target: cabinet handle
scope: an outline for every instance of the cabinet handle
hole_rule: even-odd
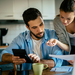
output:
[[[4,16],[7,17],[13,17],[13,15],[6,15],[8,16]]]
[[[43,17],[49,17],[47,15],[43,15]]]

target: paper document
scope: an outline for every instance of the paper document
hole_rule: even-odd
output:
[[[59,67],[53,68],[49,71],[61,72],[71,72],[73,69],[73,67],[69,66],[63,66]]]
[[[63,73],[53,74],[56,75],[72,75],[72,72],[65,72],[67,73]]]
[[[71,55],[53,55],[49,54],[50,57],[61,58],[59,59],[68,60],[74,60],[75,58],[75,54]]]

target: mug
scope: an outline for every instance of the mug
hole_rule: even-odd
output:
[[[32,64],[34,75],[42,75],[43,68],[44,69],[45,69],[49,66],[46,64],[38,63],[34,63]]]

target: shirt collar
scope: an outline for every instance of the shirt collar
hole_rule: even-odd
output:
[[[28,31],[26,37],[26,38],[28,42],[31,40],[32,40],[30,33],[30,31]],[[43,39],[42,37],[42,42],[45,42],[43,41],[48,39],[48,37],[46,31],[45,32]]]
[[[28,31],[26,37],[27,42],[29,42],[31,39],[30,31]]]
[[[44,37],[42,38],[42,42],[43,42],[48,39],[47,33],[45,29]]]

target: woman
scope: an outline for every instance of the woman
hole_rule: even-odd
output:
[[[66,55],[67,54],[66,51],[69,51],[69,54],[75,54],[75,4],[74,0],[63,0],[63,1],[60,6],[60,15],[57,15],[54,20],[53,22],[54,24],[54,28],[59,39],[59,41],[55,39],[50,39],[47,43],[48,46],[53,46],[58,45],[62,50],[66,50],[64,51]],[[73,62],[74,61],[70,60],[69,63],[73,64]]]

